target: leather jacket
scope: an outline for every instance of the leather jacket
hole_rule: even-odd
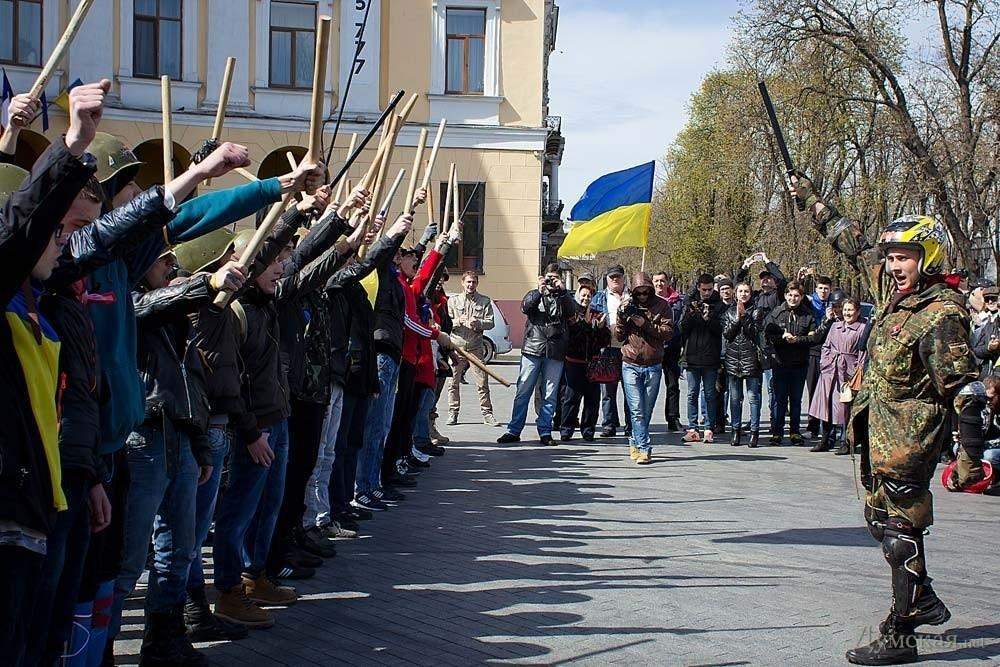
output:
[[[556,290],[544,295],[536,288],[526,294],[522,301],[522,311],[527,317],[527,323],[522,350],[523,354],[557,360],[564,360],[569,335],[568,330],[570,317],[577,312],[577,305],[572,295],[565,290]]]

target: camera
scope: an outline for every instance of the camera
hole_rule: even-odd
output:
[[[648,309],[640,306],[634,302],[630,302],[622,309],[621,318],[628,319],[635,316],[640,316],[645,317]]]

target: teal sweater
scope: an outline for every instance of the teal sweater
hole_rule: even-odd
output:
[[[163,251],[166,244],[162,235],[156,234],[124,257],[97,270],[90,277],[91,292],[114,295],[111,303],[93,303],[88,310],[95,329],[104,393],[109,398],[101,406],[101,435],[100,454],[113,453],[122,447],[127,437],[144,419],[144,391],[137,367],[137,345],[136,322],[130,293]],[[171,243],[187,241],[235,222],[256,212],[263,207],[280,200],[281,190],[278,179],[272,178],[251,183],[234,188],[205,194],[183,203],[166,229]]]

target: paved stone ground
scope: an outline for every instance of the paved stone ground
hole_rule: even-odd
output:
[[[475,664],[844,665],[843,651],[868,639],[888,607],[888,574],[880,552],[865,529],[848,458],[790,448],[735,449],[726,444],[681,445],[678,434],[666,434],[660,407],[654,424],[655,465],[640,468],[630,463],[623,438],[601,443],[574,442],[545,449],[530,441],[501,448],[494,440],[503,431],[471,423],[477,412],[472,385],[464,387],[464,424],[448,429],[455,440],[402,506],[367,522],[363,539],[338,543],[339,555],[298,589],[304,596],[295,606],[277,612],[277,625],[240,642],[203,647],[215,665],[468,665]],[[935,483],[937,524],[927,540],[935,586],[955,614],[949,623],[923,639],[922,651],[932,664],[1000,665],[1000,590],[993,575],[998,551],[998,498],[947,494]],[[142,601],[133,599],[119,648],[120,662],[136,663]],[[492,388],[498,418],[508,417],[513,389]],[[509,379],[516,375],[516,360],[494,366]]]

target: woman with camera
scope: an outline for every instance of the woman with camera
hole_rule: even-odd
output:
[[[741,444],[744,389],[749,398],[750,412],[749,430],[750,434],[749,447],[756,448],[759,442],[760,418],[762,398],[762,379],[761,350],[758,342],[764,313],[762,309],[751,305],[752,289],[748,283],[742,282],[737,285],[735,295],[737,301],[723,314],[723,335],[725,339],[724,367],[726,372],[733,430],[731,445],[737,446]]]
[[[631,425],[630,446],[630,458],[638,464],[643,465],[651,463],[651,449],[649,433],[649,425],[659,389],[662,370],[663,344],[672,336],[673,324],[669,306],[666,301],[655,296],[652,280],[644,271],[634,274],[630,295],[624,299],[620,305],[614,331],[616,339],[622,342],[622,382]]]

